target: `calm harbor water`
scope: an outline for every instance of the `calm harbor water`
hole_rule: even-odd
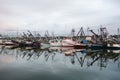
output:
[[[84,50],[69,48],[55,48],[57,47],[46,49],[42,49],[44,50],[38,49],[36,50],[28,48],[18,48],[12,49],[14,48],[4,46],[0,46],[0,80],[120,80],[120,51],[102,50]]]

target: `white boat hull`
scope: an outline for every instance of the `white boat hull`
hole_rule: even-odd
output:
[[[120,44],[109,44],[107,45],[108,49],[120,49]]]
[[[65,39],[63,40],[56,40],[50,41],[50,46],[55,47],[73,47],[75,44],[75,42],[70,39]]]

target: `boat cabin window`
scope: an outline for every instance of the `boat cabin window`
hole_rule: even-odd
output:
[[[55,42],[58,42],[58,40],[55,40]]]
[[[51,41],[51,43],[54,43],[54,41]]]
[[[59,41],[62,42],[62,40]]]

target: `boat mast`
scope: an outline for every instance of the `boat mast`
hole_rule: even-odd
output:
[[[80,39],[80,40],[85,38],[85,34],[83,28],[84,27],[81,27],[77,34],[78,39]]]

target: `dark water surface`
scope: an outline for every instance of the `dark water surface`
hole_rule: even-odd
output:
[[[0,46],[0,80],[120,80],[120,51],[101,50],[77,50],[70,48],[51,48],[46,50],[42,50],[24,49],[17,48],[15,49],[11,49],[8,47],[4,47]]]

